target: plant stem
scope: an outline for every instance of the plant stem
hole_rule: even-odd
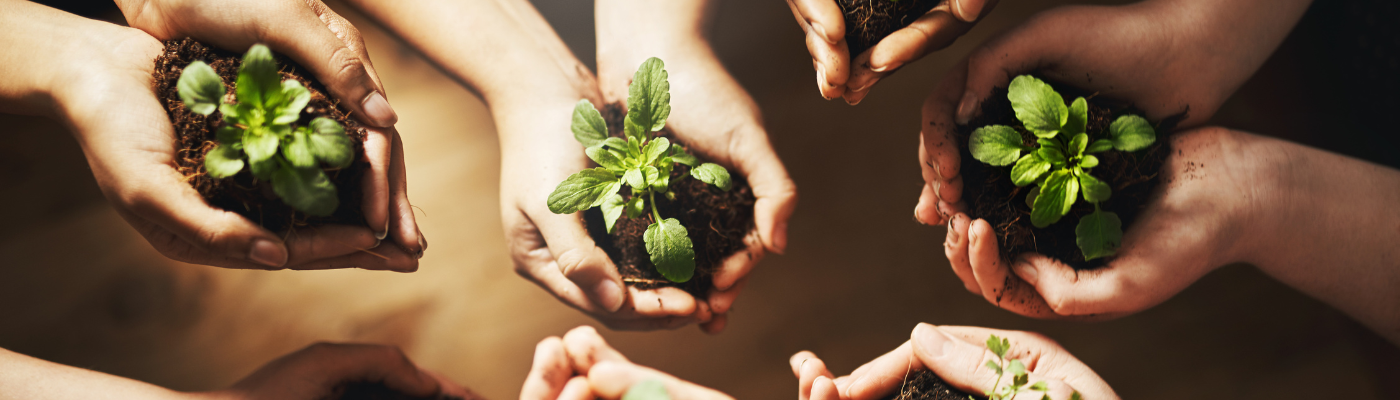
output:
[[[656,224],[661,224],[662,220],[657,209],[657,205],[654,195],[655,191],[650,190],[648,191],[649,201],[649,206],[651,209]]]

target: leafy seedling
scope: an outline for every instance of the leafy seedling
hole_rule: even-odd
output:
[[[668,76],[662,60],[653,57],[645,61],[637,71],[629,87],[628,108],[624,123],[625,139],[610,136],[602,115],[588,99],[580,100],[575,107],[571,126],[575,139],[585,146],[585,154],[600,166],[575,173],[559,184],[547,199],[549,209],[555,214],[570,214],[601,206],[607,230],[611,234],[617,220],[625,213],[630,218],[638,218],[650,211],[653,221],[644,233],[645,246],[651,262],[666,279],[680,284],[692,278],[695,267],[695,255],[692,242],[685,227],[675,218],[663,219],[656,207],[656,195],[675,198],[669,187],[671,173],[678,163],[692,167],[689,176],[727,191],[732,187],[731,175],[723,166],[701,162],[681,146],[672,144],[665,137],[653,137],[652,133],[663,129],[671,110]],[[625,198],[620,191],[625,185],[631,194]]]
[[[281,80],[278,67],[269,48],[258,43],[244,55],[235,84],[236,102],[225,102],[225,88],[218,74],[206,63],[197,60],[184,69],[177,83],[178,92],[182,101],[190,111],[207,116],[217,110],[221,112],[225,124],[216,131],[217,145],[206,153],[203,165],[210,176],[221,179],[233,176],[248,167],[257,179],[270,181],[274,192],[288,205],[311,216],[328,216],[338,208],[337,190],[322,168],[343,168],[350,165],[354,154],[351,140],[337,121],[320,116],[305,126],[295,126],[311,97],[310,91],[294,79]]]
[[[1130,152],[1145,149],[1156,141],[1155,129],[1142,116],[1124,114],[1111,123],[1106,137],[1091,138],[1086,130],[1088,121],[1088,105],[1085,98],[1080,97],[1067,106],[1062,97],[1047,84],[1029,75],[1020,75],[1011,82],[1008,95],[1017,118],[1036,139],[1035,145],[1025,143],[1020,132],[1014,126],[992,125],[975,129],[969,140],[970,151],[976,160],[995,166],[1012,166],[1010,176],[1016,186],[1035,185],[1027,199],[1031,207],[1031,223],[1039,229],[1060,221],[1079,197],[1094,205],[1094,212],[1081,218],[1076,228],[1076,242],[1086,261],[1116,254],[1122,239],[1122,222],[1115,213],[1101,210],[1098,205],[1111,196],[1110,186],[1088,173],[1100,163],[1094,154],[1114,150]]]
[[[664,382],[658,379],[648,379],[633,384],[623,396],[621,400],[671,400],[672,398],[665,386]]]
[[[1019,393],[1037,391],[1042,393],[1041,400],[1053,400],[1046,392],[1048,388],[1046,381],[1038,381],[1034,383],[1029,383],[1029,377],[1024,364],[1018,359],[1007,359],[1006,356],[1010,349],[1010,340],[994,335],[990,335],[986,342],[986,347],[996,356],[997,360],[988,360],[985,365],[997,375],[993,389],[983,393],[990,400],[1013,400]],[[1071,395],[1070,400],[1081,400],[1081,395],[1076,391]],[[1002,381],[1009,374],[1011,378],[1007,385],[1000,386]],[[972,396],[968,396],[970,400],[974,400]]]

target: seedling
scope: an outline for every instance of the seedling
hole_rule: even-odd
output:
[[[1031,208],[1031,223],[1039,229],[1057,222],[1068,212],[1081,193],[1084,200],[1094,205],[1094,212],[1081,218],[1076,227],[1076,242],[1086,260],[1115,255],[1122,239],[1121,219],[1114,213],[1101,210],[1098,204],[1110,198],[1111,188],[1088,172],[1100,163],[1094,154],[1112,150],[1131,152],[1143,149],[1155,142],[1156,135],[1152,127],[1142,116],[1124,114],[1111,123],[1106,137],[1091,138],[1086,131],[1088,119],[1088,106],[1085,98],[1080,97],[1067,107],[1062,97],[1047,84],[1031,76],[1021,75],[1011,82],[1008,96],[1018,120],[1022,122],[1024,129],[1036,137],[1036,145],[1026,145],[1016,127],[993,125],[978,128],[972,133],[968,144],[974,159],[995,166],[1014,165],[1011,170],[1012,182],[1019,187],[1035,184],[1026,199]]]
[[[294,126],[310,100],[310,91],[294,79],[280,80],[279,69],[268,47],[260,44],[252,47],[244,56],[235,84],[236,102],[226,102],[224,84],[213,68],[201,61],[195,61],[184,69],[177,83],[180,99],[190,111],[207,116],[217,110],[222,113],[224,125],[216,131],[217,145],[205,154],[204,165],[209,175],[215,178],[229,178],[249,166],[254,177],[260,180],[270,180],[274,192],[288,205],[311,216],[329,216],[339,206],[336,188],[323,171],[322,164],[331,168],[343,168],[352,164],[353,144],[341,125],[331,118],[319,117],[309,122],[309,126]]]
[[[1044,394],[1049,387],[1044,380],[1029,384],[1029,378],[1024,364],[1018,359],[1007,359],[1006,355],[1010,348],[1010,340],[994,335],[990,335],[986,342],[987,348],[995,354],[997,359],[987,361],[986,366],[998,375],[992,390],[983,393],[990,400],[1013,400],[1019,393],[1035,391],[1042,392],[1042,400],[1052,400],[1048,394]],[[1005,386],[999,386],[1006,374],[1011,376],[1010,382]],[[1071,395],[1070,400],[1081,400],[1081,395],[1076,391]],[[975,400],[970,395],[969,400]]]
[[[571,126],[575,139],[585,146],[585,154],[600,166],[573,174],[557,186],[547,199],[549,209],[555,214],[570,214],[601,206],[607,230],[611,234],[617,220],[625,211],[629,218],[642,217],[649,206],[653,221],[645,231],[644,240],[649,259],[666,279],[679,283],[688,281],[693,275],[696,263],[693,245],[685,227],[675,218],[663,219],[656,207],[657,193],[673,200],[675,194],[669,190],[671,173],[677,164],[691,166],[690,176],[728,192],[732,186],[730,174],[724,167],[711,163],[702,163],[681,146],[672,144],[665,137],[653,137],[652,133],[662,129],[671,110],[668,76],[661,59],[652,57],[641,65],[629,86],[628,109],[623,125],[626,139],[611,137],[601,113],[586,99],[580,100],[575,107]],[[630,190],[630,197],[625,197],[619,192],[625,184]]]
[[[653,378],[641,381],[632,385],[624,395],[621,400],[671,400],[670,394],[661,380]]]

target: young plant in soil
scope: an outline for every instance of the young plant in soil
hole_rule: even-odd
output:
[[[995,166],[1014,165],[1010,172],[1011,182],[1018,187],[1035,184],[1025,200],[1031,206],[1030,219],[1035,228],[1044,228],[1059,221],[1082,195],[1083,200],[1093,205],[1094,211],[1080,219],[1075,230],[1077,243],[1085,261],[1115,255],[1122,239],[1121,219],[1114,213],[1100,209],[1099,203],[1109,199],[1112,189],[1089,172],[1100,163],[1094,154],[1113,150],[1131,152],[1144,149],[1156,141],[1155,131],[1143,117],[1136,115],[1122,115],[1112,122],[1105,136],[1091,138],[1087,131],[1088,103],[1084,97],[1079,97],[1067,108],[1063,97],[1047,84],[1031,76],[1023,75],[1015,78],[1010,84],[1008,98],[1024,129],[1036,137],[1035,146],[1024,142],[1021,133],[1011,126],[1001,125],[984,126],[972,132],[969,142],[969,151],[976,160]]]
[[[682,283],[691,280],[696,268],[696,253],[687,229],[677,218],[663,218],[658,208],[658,194],[664,199],[674,199],[676,195],[671,190],[673,170],[679,165],[691,167],[689,176],[728,192],[734,183],[725,167],[710,163],[702,163],[679,145],[672,145],[666,137],[654,137],[652,133],[662,130],[671,111],[668,75],[661,60],[653,57],[641,64],[629,86],[628,107],[624,123],[625,139],[610,136],[606,120],[587,98],[579,101],[574,110],[572,128],[575,138],[586,147],[585,154],[600,166],[575,173],[560,183],[547,199],[548,209],[557,214],[570,214],[598,207],[602,210],[607,232],[611,234],[616,223],[624,213],[630,218],[639,218],[649,214],[652,219],[644,234],[645,248],[651,262],[659,273],[671,282]],[[625,198],[621,192],[624,185],[631,192]]]
[[[854,58],[893,32],[909,25],[944,0],[835,0],[843,13],[846,29],[846,41],[850,57]]]
[[[986,342],[986,346],[998,359],[988,360],[985,367],[993,371],[997,376],[992,389],[982,394],[986,400],[1013,400],[1020,394],[1030,392],[1042,392],[1041,400],[1053,400],[1049,395],[1044,393],[1048,388],[1045,381],[1030,383],[1024,363],[1017,359],[1006,359],[1011,346],[1009,340],[991,334]],[[979,400],[979,398],[953,388],[931,371],[923,370],[909,378],[902,384],[900,393],[889,400],[960,400],[965,398],[969,400]],[[1081,396],[1076,390],[1068,400],[1081,400]]]
[[[191,112],[207,116],[219,110],[222,114],[224,125],[215,132],[218,143],[204,155],[204,167],[210,177],[220,179],[232,177],[247,167],[257,179],[270,182],[276,195],[295,209],[312,216],[329,216],[339,205],[336,189],[322,169],[322,165],[335,169],[349,166],[355,153],[342,125],[331,119],[320,117],[303,126],[296,125],[311,98],[310,91],[294,79],[282,80],[271,52],[265,45],[253,45],[244,57],[235,85],[235,101],[225,100],[225,86],[215,70],[203,61],[195,61],[184,69],[177,83],[180,99]]]

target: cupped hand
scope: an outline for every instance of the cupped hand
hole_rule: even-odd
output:
[[[581,326],[570,331],[563,338],[555,337],[546,338],[537,345],[532,367],[521,390],[521,400],[568,400],[619,399],[637,383],[645,381],[658,381],[662,383],[673,400],[733,400],[729,395],[676,378],[666,373],[633,363],[612,347],[591,327]]]
[[[1280,196],[1272,190],[1279,174],[1274,157],[1255,145],[1261,139],[1251,135],[1208,126],[1171,135],[1171,152],[1161,170],[1159,192],[1126,230],[1119,252],[1102,268],[1079,272],[1059,261],[1034,253],[1026,253],[1009,262],[1001,259],[996,233],[987,221],[958,213],[951,218],[944,247],[952,268],[968,290],[995,305],[1025,316],[1046,318],[1105,319],[1138,312],[1165,301],[1214,269],[1231,263],[1251,260],[1260,240],[1247,233],[1268,218],[1264,214]]]
[[[378,240],[390,237],[407,253],[419,257],[426,247],[426,240],[419,230],[407,193],[402,141],[396,129],[397,115],[386,100],[385,92],[376,74],[358,29],[318,0],[296,1],[272,0],[117,0],[118,4],[130,25],[162,40],[190,37],[230,51],[241,52],[258,43],[264,43],[277,53],[286,55],[309,70],[350,113],[369,126],[363,148],[371,167],[364,179],[364,216]]]
[[[906,27],[897,30],[860,54],[850,54],[845,38],[847,29],[843,13],[835,0],[787,0],[788,4],[805,35],[805,41],[813,62],[820,94],[827,99],[841,97],[851,105],[857,104],[866,97],[873,86],[886,76],[930,53],[949,46],[992,10],[999,0],[945,0]]]
[[[1056,400],[1069,400],[1076,391],[1084,400],[1110,400],[1119,398],[1108,384],[1091,369],[1054,341],[1036,333],[961,326],[936,326],[929,324],[918,324],[911,334],[911,339],[895,349],[859,367],[847,376],[835,377],[815,354],[808,351],[799,352],[790,358],[790,365],[799,382],[799,400],[872,400],[888,398],[898,393],[907,376],[919,371],[930,370],[956,389],[979,395],[993,390],[998,383],[997,374],[985,366],[989,362],[997,362],[997,356],[984,345],[991,334],[1006,338],[1012,344],[1005,358],[1020,360],[1026,367],[1030,383],[1045,381],[1047,390],[1042,393]],[[1028,398],[1039,398],[1042,392],[1032,392]],[[999,381],[1003,387],[1010,379],[1004,378]]]
[[[430,371],[419,368],[397,347],[381,345],[318,343],[270,362],[225,390],[202,393],[200,397],[221,400],[279,399],[284,400],[317,400],[341,397],[348,385],[363,384],[381,385],[385,389],[416,398],[432,398],[449,397],[472,399],[479,398],[459,385]]]

